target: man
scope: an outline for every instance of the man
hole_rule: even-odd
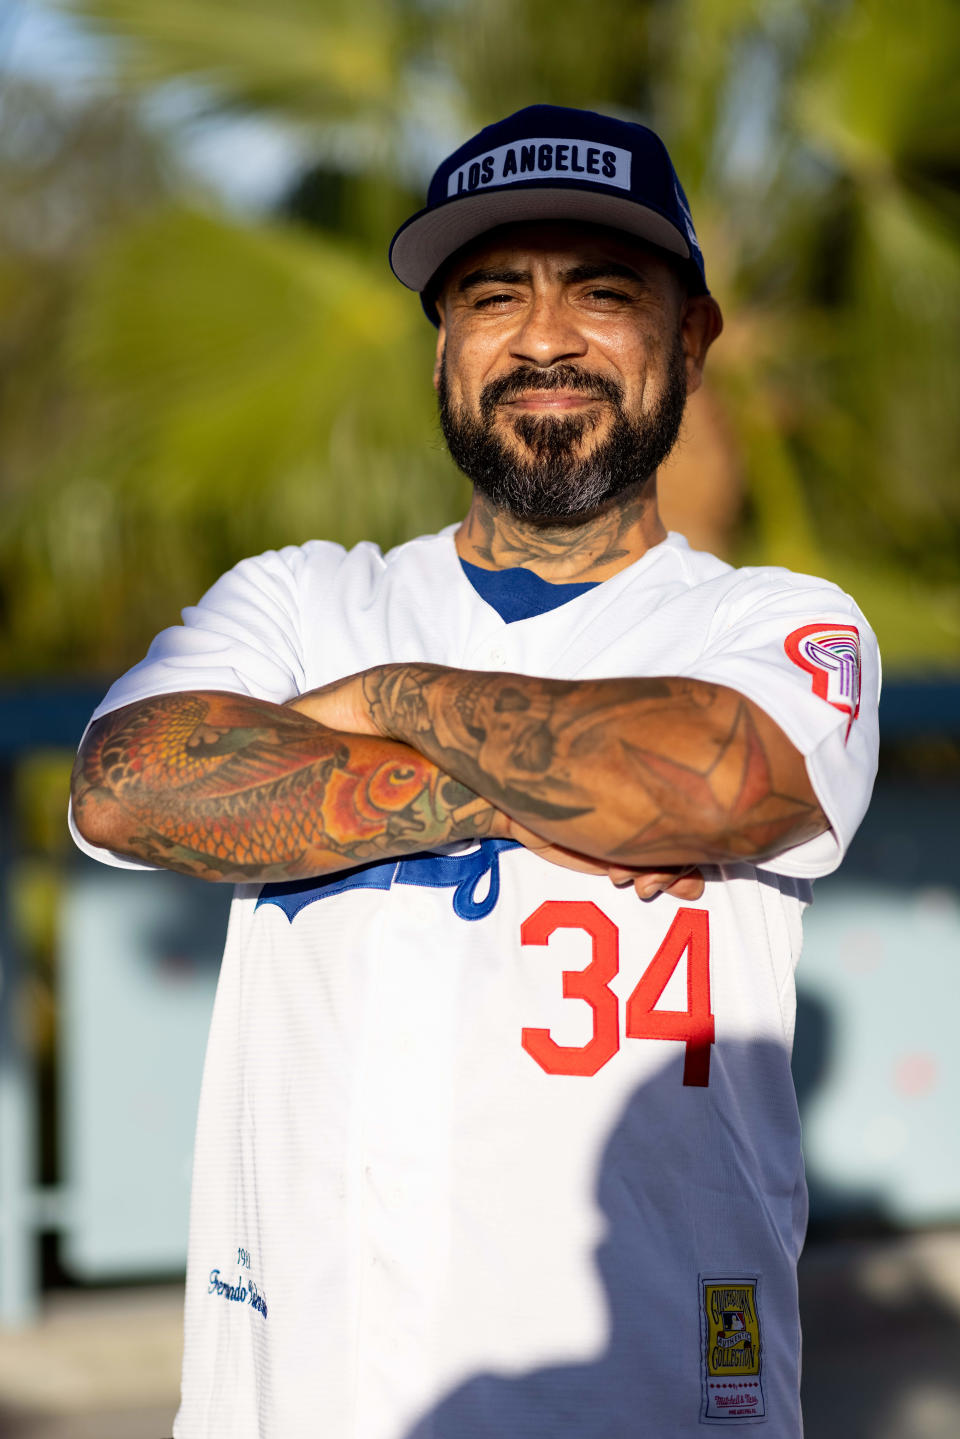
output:
[[[445,437],[476,491],[464,523],[390,552],[315,542],[238,564],[109,692],[80,748],[73,793],[75,825],[89,853],[238,883],[208,1050],[196,1151],[179,1439],[413,1439],[659,1439],[764,1422],[774,1437],[801,1434],[795,1263],[806,1219],[798,1120],[789,1066],[800,921],[813,878],[835,868],[866,807],[875,768],[878,664],[873,637],[852,601],[828,582],[777,570],[736,570],[666,534],[656,511],[656,477],[721,324],[683,194],[661,142],[644,128],[595,114],[535,106],[481,132],[439,167],[424,209],[395,236],[390,262],[438,327],[436,380]]]

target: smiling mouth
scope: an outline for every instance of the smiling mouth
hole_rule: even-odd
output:
[[[531,390],[501,402],[502,406],[537,411],[566,411],[604,403],[604,397],[579,391],[559,390]]]

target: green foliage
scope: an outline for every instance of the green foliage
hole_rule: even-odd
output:
[[[153,631],[245,553],[321,535],[349,544],[372,536],[387,545],[454,519],[464,504],[462,485],[438,446],[428,446],[432,422],[431,351],[424,325],[397,286],[342,246],[280,226],[239,227],[197,212],[166,209],[114,234],[88,267],[70,320],[65,352],[85,424],[72,451],[58,455],[43,478],[45,503],[24,506],[15,524],[21,572],[10,591],[12,644],[69,668],[107,667],[116,654],[133,660]]]
[[[960,150],[960,108],[957,103],[957,57],[960,50],[960,10],[952,0],[919,0],[906,6],[901,0],[861,0],[850,6],[840,25],[827,21],[817,44],[811,49],[795,98],[801,129],[851,172],[868,181],[894,177],[922,185],[955,178]]]
[[[115,412],[117,440],[146,444],[149,466],[166,476],[168,504],[189,506],[193,489],[203,489],[212,503],[226,507],[237,493],[246,493],[266,475],[315,452],[346,408],[365,409],[371,440],[401,439],[410,419],[407,402],[385,417],[376,400],[385,391],[408,402],[410,371],[406,356],[415,317],[396,286],[342,246],[274,226],[239,227],[200,213],[168,211],[117,236],[98,256],[73,317],[77,376]],[[150,477],[138,466],[138,484]]]
[[[49,169],[0,149],[0,180],[14,178],[17,221],[0,232],[0,409],[8,438],[0,469],[9,514],[0,541],[6,621],[0,659],[7,669],[121,667],[222,569],[246,553],[312,536],[391,543],[456,518],[467,498],[438,441],[429,384],[432,332],[383,264],[389,230],[417,203],[406,191],[412,134],[444,113],[444,145],[533,100],[612,109],[650,122],[665,135],[686,185],[727,325],[707,372],[726,413],[746,496],[734,558],[826,573],[858,596],[880,635],[888,667],[956,664],[960,648],[960,497],[955,399],[960,311],[957,71],[960,10],[947,0],[601,0],[558,8],[547,0],[273,0],[69,0],[69,7],[116,41],[117,91],[134,96],[168,80],[200,82],[207,106],[272,113],[315,136],[317,159],[274,218],[242,223],[186,189],[150,149],[127,105],[113,114],[126,145],[150,160],[111,164],[102,108],[77,112],[74,153]],[[68,193],[71,243],[41,252],[22,237],[52,199]],[[88,207],[82,174],[99,176]]]
[[[357,115],[363,118],[393,112],[411,27],[407,7],[384,0],[274,0],[266,5],[259,0],[82,0],[63,0],[63,8],[71,10],[109,37],[121,39],[122,78],[137,89],[186,79],[213,87],[229,103],[308,121]]]
[[[435,45],[440,61],[455,73],[465,91],[465,134],[528,104],[542,103],[604,109],[614,105],[641,106],[648,89],[651,18],[657,7],[644,0],[629,5],[622,0],[596,0],[559,6],[552,0],[485,0],[478,4],[458,4],[438,9]]]

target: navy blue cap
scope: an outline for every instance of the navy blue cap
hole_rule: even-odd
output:
[[[566,219],[598,224],[639,237],[682,260],[691,293],[708,293],[702,256],[686,198],[663,141],[648,127],[589,111],[535,104],[483,129],[441,163],[430,182],[426,207],[406,221],[394,236],[390,249],[390,267],[403,284],[419,292],[428,318],[438,324],[430,283],[444,262],[469,241],[501,225],[522,221]]]

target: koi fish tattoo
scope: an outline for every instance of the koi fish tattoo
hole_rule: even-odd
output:
[[[74,768],[73,799],[76,823],[88,839],[144,861],[207,879],[237,882],[306,877],[382,857],[403,855],[456,840],[486,837],[500,818],[492,806],[406,744],[337,733],[296,712],[245,696],[218,692],[190,692],[157,696],[107,714],[91,727]]]

